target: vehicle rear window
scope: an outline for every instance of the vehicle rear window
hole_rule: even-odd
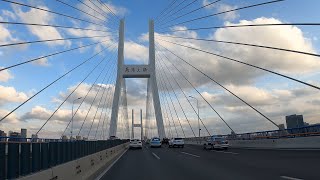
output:
[[[182,138],[174,138],[174,140],[182,140]]]
[[[223,141],[225,139],[221,138],[213,138],[217,141]]]
[[[154,138],[151,140],[156,141],[160,141],[160,139],[158,138]]]

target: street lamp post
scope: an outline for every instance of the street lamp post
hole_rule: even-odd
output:
[[[198,114],[197,112],[198,118],[198,122],[199,136],[199,142],[200,140],[200,134],[201,130],[200,125],[200,119],[199,110],[199,106],[198,99],[192,96],[188,96],[191,98],[195,99],[197,102],[197,106]]]
[[[76,100],[79,100],[83,97],[79,97],[73,100],[72,109],[72,113],[71,117],[72,115],[71,120],[71,133],[70,140],[72,140],[73,132],[73,121],[74,113],[73,112],[74,104]]]

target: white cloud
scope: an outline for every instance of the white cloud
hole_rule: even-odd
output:
[[[23,23],[33,23],[48,24],[53,23],[54,25],[54,15],[50,14],[49,12],[41,11],[35,9],[31,9],[28,11],[24,11],[18,7],[17,6],[13,6],[15,13]],[[64,38],[62,36],[56,28],[52,27],[44,27],[32,26],[28,26],[29,31],[34,35],[38,37],[40,40],[55,39],[60,39]],[[69,46],[71,45],[71,41],[53,41],[51,42],[47,42],[46,44],[50,46],[54,46],[61,45]],[[40,8],[49,10],[49,8],[45,6],[36,6]]]
[[[239,28],[236,30],[228,29],[219,29],[211,36],[218,40],[222,40],[255,44],[256,44],[295,50],[315,53],[315,50],[310,40],[305,37],[301,29],[294,26],[286,26],[282,27],[249,28]],[[320,66],[320,62],[316,59],[310,56],[303,55],[272,50],[268,50],[243,46],[232,46],[224,44],[220,44],[219,47],[223,54],[228,54],[233,56],[231,57],[238,57],[252,64],[259,64],[269,68],[270,69],[277,69],[289,73],[304,73],[317,70]],[[226,23],[226,25],[262,24],[275,23],[282,23],[281,21],[273,18],[265,18],[263,17],[250,21],[243,20],[238,23]],[[244,36],[244,34],[250,34],[250,36]]]
[[[315,123],[320,121],[317,118],[317,110],[319,102],[314,100],[320,98],[320,94],[311,88],[298,85],[291,80],[287,80],[288,84],[277,84],[277,81],[282,81],[283,79],[262,71],[204,53],[175,45],[158,40],[158,43],[163,45],[190,63],[197,67],[203,72],[218,81],[246,101],[258,109],[277,123],[284,123],[284,116],[291,114],[304,114],[306,122]],[[269,69],[295,77],[299,78],[304,77],[316,77],[318,71],[320,67],[320,63],[315,57],[286,52],[252,47],[208,42],[165,38],[168,40],[181,44],[205,50]],[[211,103],[230,125],[238,132],[248,132],[258,130],[275,129],[276,127],[232,95],[224,91],[213,82],[172,55],[169,52],[163,51],[166,55],[198,89]],[[246,28],[233,28],[219,29],[209,34],[205,38],[263,45],[316,53],[316,51],[312,41],[307,38],[301,29],[295,26],[286,26],[284,27]],[[230,132],[204,101],[200,103],[202,111],[202,117],[209,129],[214,129],[215,133],[219,130],[223,134]],[[243,20],[238,23],[224,23],[228,25],[258,24],[273,23],[282,23],[279,19],[261,17],[253,20]],[[191,91],[191,86],[181,76],[170,63],[166,61],[169,68],[177,79],[187,95],[195,92]],[[178,36],[198,38],[198,33],[191,31],[187,32],[176,32],[172,35]],[[173,29],[183,29],[187,27],[176,27]],[[192,109],[187,109],[188,114],[192,112]],[[309,83],[318,85],[317,81]],[[177,86],[173,86],[179,91]],[[165,39],[163,36],[158,38]]]
[[[232,10],[238,8],[237,6],[233,6],[225,3],[219,3],[215,4],[215,3],[209,6],[206,6],[205,9],[206,9],[210,12],[218,13]],[[238,11],[232,11],[230,12],[224,13],[219,15],[218,17],[219,17],[223,20],[227,20],[231,21],[236,19],[240,17],[240,15],[236,12]],[[215,1],[216,0],[203,0],[202,5],[203,3],[203,6],[207,5]]]
[[[42,58],[36,61],[33,61],[32,64],[40,66],[44,66],[45,67],[50,66],[50,63],[49,63],[47,58]]]
[[[13,113],[11,114],[5,119],[0,123],[2,124],[4,123],[9,124],[15,124],[19,122],[19,118],[17,114]],[[2,109],[0,109],[0,117],[3,117],[9,113],[9,111]],[[2,127],[1,130],[3,130]]]
[[[239,17],[239,14],[235,11],[230,11],[232,12],[224,13],[223,15],[219,15],[221,16],[223,20],[234,20]],[[236,9],[237,7],[238,6],[233,6],[226,4],[220,4],[218,7],[218,12],[222,12],[229,11],[233,9]]]
[[[36,106],[32,108],[31,111],[26,113],[21,116],[21,120],[29,121],[34,120],[46,120],[51,116],[54,111],[41,106]],[[70,109],[59,109],[52,118],[51,120],[52,122],[54,121],[58,123],[65,123],[70,121],[72,113],[72,110]],[[87,110],[83,109],[80,109],[74,118],[75,123],[76,122],[82,122],[85,118],[87,114]],[[92,109],[89,113],[87,117],[88,122],[89,121],[93,119],[95,114],[96,109]],[[94,120],[99,120],[100,116],[100,112],[95,118],[97,118]]]
[[[185,40],[160,37],[162,39],[166,39],[181,44],[209,51],[214,53],[219,54],[258,66],[286,74],[301,75],[316,73],[320,66],[320,61],[314,57],[292,53],[267,49],[236,45],[190,40]],[[245,28],[236,28],[219,29],[208,36],[208,39],[212,39],[263,45],[303,51],[314,53],[316,52],[310,40],[305,37],[302,31],[298,27],[292,26],[286,27]],[[224,84],[252,84],[259,78],[270,74],[260,70],[211,55],[162,41],[157,41],[181,57],[197,67],[206,74]],[[212,82],[207,78],[184,63],[177,67],[197,86]],[[266,23],[282,23],[281,21],[273,18],[259,18],[251,21],[243,20],[238,23],[226,23],[226,25],[234,25]],[[198,37],[195,32],[176,32],[172,35],[186,37]],[[171,62],[180,63],[183,62],[171,54],[164,51]],[[177,71],[168,63],[173,73],[177,74]],[[244,36],[244,34],[250,34],[250,36]],[[175,75],[179,77],[181,75]]]
[[[14,102],[18,102],[20,103],[25,101],[29,97],[23,92],[17,92],[15,88],[13,87],[9,87],[1,86],[0,84],[0,105],[5,105],[3,104]]]
[[[79,9],[83,10],[89,14],[93,15],[92,16],[82,13],[81,14],[82,17],[98,23],[102,23],[102,21],[106,21],[107,22],[111,25],[114,25],[114,21],[115,23],[117,21],[112,13],[104,6],[108,6],[111,11],[115,14],[119,16],[123,16],[128,13],[128,10],[124,7],[116,6],[114,5],[110,2],[103,2],[102,5],[98,2],[93,2],[93,3],[88,0],[84,0],[83,3],[78,3],[77,6]],[[114,19],[112,23],[110,19]],[[99,1],[102,2],[101,0]]]
[[[132,41],[126,41],[125,44],[125,51],[124,49],[125,58],[134,60],[141,63],[146,63],[148,62],[149,52],[148,48],[146,46],[136,43]]]
[[[0,25],[0,35],[1,33],[0,40],[0,44],[6,44],[11,42],[15,42],[18,40],[15,38],[13,38],[11,33],[9,29],[2,25]],[[1,16],[0,19],[1,21]]]
[[[127,8],[113,5],[111,2],[111,1],[108,2],[102,3],[109,7],[110,10],[115,14],[119,16],[123,16],[129,13],[129,10]],[[106,13],[107,12],[110,13],[112,12],[109,12],[107,8],[105,8]],[[100,1],[101,3],[101,0]]]
[[[14,78],[14,77],[10,72],[9,70],[4,70],[0,72],[0,82],[7,82],[9,80]],[[0,67],[1,70],[3,67]]]
[[[12,12],[7,10],[2,10],[2,15],[6,17],[11,19],[12,20],[16,20],[17,19],[16,15]]]
[[[114,92],[114,85],[108,84],[98,84],[93,86],[90,92],[85,99],[84,98],[86,95],[90,89],[92,85],[93,84],[82,83],[74,93],[68,98],[67,102],[71,104],[73,103],[73,100],[79,98],[77,97],[82,97],[83,99],[80,100],[74,103],[80,104],[79,103],[83,100],[85,100],[84,103],[88,104],[86,105],[91,105],[95,98],[94,106],[98,106],[99,102],[99,101],[102,97],[103,91],[105,91],[104,97],[108,94],[106,93],[113,94]],[[77,85],[73,85],[68,88],[66,92],[60,92],[59,95],[58,99],[60,100],[64,99],[75,89]],[[109,103],[103,104],[104,100],[100,102],[103,103],[99,106],[105,106]],[[99,93],[96,98],[95,97],[98,92],[100,92]]]

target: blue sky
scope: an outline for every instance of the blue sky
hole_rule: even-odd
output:
[[[11,128],[18,129],[23,126],[27,126],[33,129],[39,128],[46,118],[41,117],[37,114],[31,114],[36,107],[42,107],[40,113],[52,112],[71,89],[80,82],[105,55],[110,57],[112,53],[112,48],[117,42],[117,33],[108,33],[108,41],[103,44],[50,57],[37,64],[31,63],[10,69],[7,73],[0,77],[0,86],[5,90],[0,100],[1,116],[14,108],[43,87],[81,62],[92,56],[103,48],[108,47],[106,51],[99,55],[89,63],[78,69],[42,93],[15,112],[16,116],[7,121],[5,120],[0,128],[8,130]],[[183,48],[176,47],[167,43],[162,44],[187,59],[205,72],[218,78],[222,83],[242,96],[270,116],[278,123],[283,123],[283,117],[289,113],[299,113],[306,114],[308,123],[318,123],[316,109],[320,106],[318,92],[302,85],[255,70],[251,73],[252,69],[230,63],[223,63],[218,59],[211,56]],[[251,22],[290,22],[294,23],[313,22],[320,18],[317,12],[320,2],[312,0],[291,0],[278,3],[247,9],[205,19],[173,28],[192,28],[223,25],[227,23],[238,24],[242,21]],[[312,27],[291,27],[280,29],[274,29],[270,28],[263,31],[255,29],[248,34],[241,34],[229,29],[197,31],[186,33],[166,33],[178,36],[210,38],[268,45],[304,51],[319,52],[320,45],[318,39],[320,34],[317,26]],[[148,30],[148,19],[156,17],[172,1],[140,0],[116,1],[105,1],[119,17],[125,17],[125,35],[126,47],[125,51],[126,63],[131,64],[147,63],[148,53],[148,42],[145,37]],[[242,47],[211,44],[194,41],[190,41],[194,46],[210,50],[236,58],[270,68],[308,82],[319,85],[319,59],[311,57],[263,50],[246,49]],[[243,123],[236,131],[242,132],[269,129],[275,128],[242,105],[198,73],[186,66],[181,65],[189,77],[196,85],[204,96],[209,99],[233,126]],[[0,66],[4,67],[27,60],[52,53],[104,40],[101,38],[40,43],[24,46],[0,47]],[[0,21],[52,24],[88,28],[103,29],[102,27],[44,12],[10,4],[5,2],[0,2]],[[32,29],[25,26],[13,25],[0,25],[0,30],[4,35],[0,40],[0,44],[47,39],[104,35],[104,32],[88,33],[58,28],[50,29]],[[168,25],[203,16],[235,8],[263,2],[264,0],[241,1],[233,0],[223,0],[214,5],[174,21]],[[127,80],[129,109],[145,109],[146,80],[131,79]],[[41,1],[30,0],[26,1],[17,1],[87,20],[98,22],[84,14],[56,1],[46,0]],[[212,123],[220,121],[202,100],[203,120],[208,124],[213,133],[230,133],[221,123]],[[69,117],[71,104],[69,100],[61,107],[67,112],[50,125],[57,125],[59,130],[47,129],[46,135],[61,131]],[[208,0],[200,0],[172,17],[186,13],[212,1]],[[103,67],[99,67],[85,82],[88,87],[82,87],[84,92],[94,81]],[[196,119],[186,100],[180,94],[179,98],[185,105],[191,119]],[[80,9],[86,8],[77,1],[65,1]],[[199,97],[189,86],[185,85],[184,90],[190,94]],[[108,19],[105,30],[115,30]],[[305,108],[297,108],[294,103],[304,104]],[[87,9],[86,11],[100,17],[97,13]],[[164,52],[171,58],[178,62],[170,53]],[[244,120],[238,122],[238,112]],[[99,82],[103,84],[112,84],[112,79],[106,83]],[[176,42],[185,43],[185,41],[174,39]],[[193,1],[187,0],[183,5]],[[116,62],[114,57],[110,62]],[[78,90],[75,94],[82,94]],[[30,118],[24,119],[28,114]],[[179,73],[173,72],[178,77]],[[84,2],[90,4],[89,0]]]

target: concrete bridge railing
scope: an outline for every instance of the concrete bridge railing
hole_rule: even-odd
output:
[[[21,177],[20,180],[57,180],[84,179],[94,179],[100,175],[103,171],[127,149],[129,143],[125,143],[90,155],[83,157],[79,159],[62,164],[34,174],[28,175],[30,176]]]
[[[231,147],[240,148],[247,148],[268,149],[320,149],[320,136],[310,136],[306,137],[296,137],[292,138],[270,139],[262,139],[240,140],[228,140],[229,143]],[[197,139],[188,138],[185,142],[186,144],[201,145],[205,142],[204,139]]]
[[[78,174],[83,179],[91,179],[100,168],[104,166],[125,149],[129,140],[121,140],[117,139],[115,140],[102,140],[86,141],[82,140],[76,141],[68,141],[58,140],[47,142],[40,142],[10,141],[0,142],[0,179],[15,179],[19,178],[26,179],[71,179],[66,177],[72,177]]]

